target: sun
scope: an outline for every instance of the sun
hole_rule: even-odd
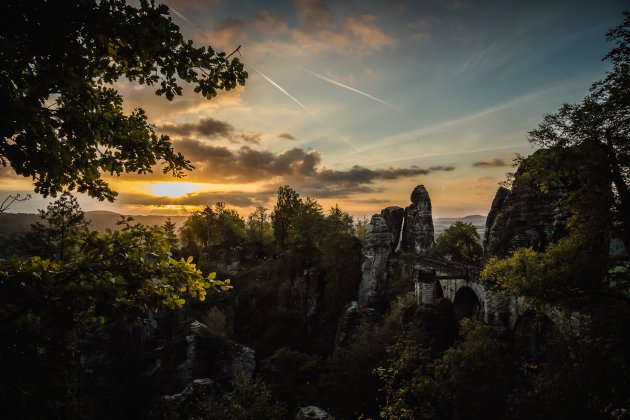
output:
[[[152,194],[157,196],[164,197],[177,198],[203,189],[207,185],[198,183],[178,182],[159,182],[150,184],[149,189]]]

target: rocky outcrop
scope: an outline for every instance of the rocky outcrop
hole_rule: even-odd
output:
[[[335,420],[329,413],[322,409],[318,407],[312,406],[305,407],[301,407],[296,415],[295,420]]]
[[[388,260],[390,256],[394,251],[396,242],[394,236],[387,223],[386,218],[380,215],[373,215],[367,229],[367,233],[362,252],[362,278],[360,283],[357,297],[359,305],[364,307],[378,305],[380,301],[387,278]]]
[[[226,338],[213,333],[205,324],[195,320],[190,323],[188,333],[184,338],[185,342],[181,360],[176,369],[176,375],[171,379],[172,389],[182,389],[198,378],[210,377],[219,381],[232,381],[239,371],[253,373],[256,367],[254,350],[236,343]]]
[[[511,191],[501,187],[497,192],[487,219],[484,240],[484,257],[498,256],[503,257],[521,247],[530,247],[537,251],[542,251],[566,234],[565,224],[568,214],[559,208],[559,203],[567,194],[567,187],[559,182],[543,191],[521,180],[524,172],[529,170],[525,161],[515,175],[515,181]]]
[[[217,387],[213,380],[206,378],[196,379],[189,384],[183,391],[175,394],[161,396],[157,403],[146,417],[150,420],[163,420],[177,418],[185,419],[194,418],[201,418],[198,407],[200,401],[206,401],[210,395],[216,392]]]
[[[412,252],[419,256],[425,256],[430,248],[434,245],[434,231],[431,202],[429,195],[423,184],[416,186],[411,195],[411,205],[405,208],[405,212],[404,225],[402,235],[402,249],[407,252]]]

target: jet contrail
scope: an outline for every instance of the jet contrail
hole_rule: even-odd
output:
[[[206,31],[197,24],[189,19],[184,15],[171,6],[169,5],[168,5],[170,12],[171,10],[174,14],[187,23],[194,29],[198,31],[199,33],[203,35],[204,39],[207,37]]]
[[[398,107],[388,102],[367,93],[332,79],[307,69],[301,69],[304,71],[327,82],[346,89],[371,99],[384,105],[395,110],[400,113],[407,118],[419,129],[417,122],[401,109]]]
[[[278,89],[292,100],[308,113],[321,124],[344,141],[346,143],[356,150],[360,152],[361,150],[349,141],[349,140],[339,133],[331,128],[322,120],[307,107],[287,91],[254,66],[250,65],[250,67],[263,77],[267,81]]]

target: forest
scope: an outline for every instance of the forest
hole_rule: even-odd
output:
[[[34,6],[16,2],[2,6],[4,31],[0,61],[1,117],[0,164],[33,181],[35,193],[56,198],[26,232],[0,238],[0,410],[7,419],[476,419],[625,418],[630,415],[630,157],[630,15],[607,35],[613,47],[604,59],[611,68],[580,103],[562,105],[528,133],[530,142],[539,149],[529,156],[516,156],[514,167],[490,204],[483,238],[471,223],[457,221],[435,238],[429,193],[420,185],[396,207],[388,207],[370,219],[356,219],[337,205],[328,209],[288,185],[278,186],[274,208],[255,207],[246,218],[219,200],[189,214],[180,229],[171,221],[149,227],[122,216],[116,229],[93,231],[73,191],[111,202],[117,194],[102,175],[146,174],[159,167],[177,176],[193,168],[183,155],[174,151],[168,136],[157,134],[142,110],[123,113],[122,98],[110,85],[121,77],[151,86],[168,99],[182,94],[181,83],[188,82],[207,99],[246,83],[247,73],[237,57],[186,42],[164,6],[142,1],[136,8],[118,0],[67,3],[65,25],[45,16],[61,12],[43,1]],[[3,213],[24,197],[9,196],[0,207]],[[47,52],[39,45],[43,36],[50,38]],[[474,291],[466,302],[459,289]]]

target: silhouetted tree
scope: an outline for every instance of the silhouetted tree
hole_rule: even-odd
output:
[[[285,243],[291,227],[292,219],[295,215],[300,204],[301,200],[297,192],[287,185],[279,187],[278,191],[276,204],[271,215],[272,224],[277,246],[279,250],[285,250]]]
[[[613,64],[605,79],[594,84],[589,95],[579,104],[565,104],[554,114],[546,115],[538,128],[530,132],[530,142],[543,147],[569,148],[576,145],[591,144],[602,152],[585,158],[591,160],[600,156],[600,170],[606,174],[610,182],[614,185],[619,217],[623,225],[623,236],[626,249],[630,249],[630,12],[624,12],[625,22],[607,33],[607,40],[615,43],[615,47],[603,58]],[[577,161],[573,164],[577,166],[582,163]]]
[[[123,0],[100,0],[51,2],[43,0],[24,2],[2,2],[0,6],[0,25],[2,29],[2,44],[7,46],[0,55],[0,135],[0,166],[10,165],[16,173],[34,179],[35,193],[54,196],[65,188],[82,192],[99,199],[113,200],[116,194],[101,177],[101,172],[119,175],[123,173],[148,173],[160,160],[164,165],[164,172],[180,176],[192,167],[182,155],[174,152],[169,137],[157,135],[142,109],[137,109],[127,116],[123,111],[123,97],[111,86],[121,78],[149,86],[158,85],[156,94],[165,96],[169,100],[182,93],[182,82],[195,84],[195,91],[209,99],[215,96],[218,90],[229,90],[245,83],[247,75],[238,59],[216,52],[210,47],[194,48],[192,42],[183,38],[178,26],[170,19],[168,6],[143,0],[136,7]]]
[[[77,244],[79,234],[87,232],[89,223],[85,218],[84,213],[74,196],[68,192],[64,192],[56,201],[48,205],[47,210],[39,210],[39,215],[42,221],[32,225],[30,231],[26,233],[22,242],[28,254],[63,261],[72,251]]]

